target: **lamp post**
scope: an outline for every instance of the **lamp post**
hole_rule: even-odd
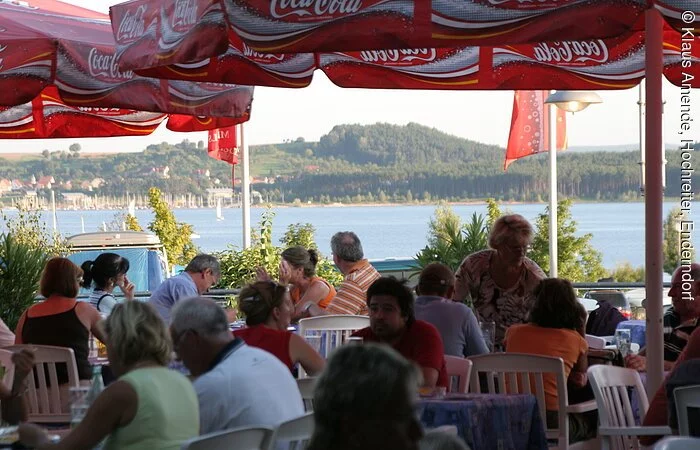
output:
[[[549,116],[549,145],[550,167],[549,224],[549,241],[550,271],[549,276],[553,278],[558,276],[558,227],[557,208],[558,204],[557,197],[557,170],[556,141],[557,117],[555,107],[573,113],[581,111],[586,108],[591,104],[602,103],[602,99],[595,92],[583,91],[552,91],[545,101],[545,103],[550,105]]]

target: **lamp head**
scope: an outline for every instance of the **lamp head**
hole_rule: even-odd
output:
[[[583,110],[591,104],[602,103],[602,100],[599,95],[591,91],[556,91],[548,96],[544,103],[553,104],[559,108],[569,112],[577,112]]]

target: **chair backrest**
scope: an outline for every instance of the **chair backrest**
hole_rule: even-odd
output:
[[[678,428],[680,436],[690,436],[690,432],[688,408],[700,408],[700,385],[694,385],[692,386],[677,387],[673,391],[678,422]]]
[[[445,355],[445,359],[448,378],[448,392],[467,393],[469,385],[472,367],[472,363],[469,359],[453,356]]]
[[[300,336],[305,339],[310,335],[320,336],[319,354],[326,359],[336,347],[343,345],[353,332],[369,326],[369,318],[366,316],[342,315],[328,315],[302,319],[299,322],[299,327],[298,331]],[[299,376],[303,377],[307,375],[300,366],[299,371]]]
[[[473,365],[471,380],[471,391],[475,393],[481,393],[480,374],[484,374],[488,393],[515,394],[527,394],[534,395],[537,399],[539,411],[545,425],[546,434],[548,439],[557,439],[560,448],[566,448],[568,444],[568,419],[566,413],[568,402],[563,359],[536,355],[513,353],[493,353],[469,357]],[[557,386],[558,404],[558,428],[548,428],[546,418],[546,399],[544,389],[545,375],[553,376]]]
[[[297,379],[297,383],[304,405],[305,411],[309,412],[313,411],[313,403],[314,391],[318,378],[316,377],[311,377],[307,378],[303,378]]]
[[[272,438],[269,441],[268,450],[305,450],[313,434],[315,425],[313,412],[280,424],[275,431]]]
[[[639,374],[636,370],[620,367],[601,365],[596,365],[588,368],[588,375],[598,409],[600,427],[617,428],[631,428],[637,426],[635,416],[630,397],[630,388],[634,389],[633,395],[637,396],[639,411],[639,417],[644,417],[649,407],[648,398]],[[627,435],[605,436],[610,449],[639,449],[640,445],[636,436]]]
[[[79,386],[79,377],[74,353],[71,348],[63,347],[36,345],[15,345],[6,348],[6,350],[18,350],[24,348],[32,349],[35,357],[34,376],[29,376],[28,389],[25,399],[28,411],[28,421],[38,423],[70,423],[71,417],[67,393],[68,388]],[[68,379],[67,385],[59,385],[56,364],[66,364]]]
[[[5,349],[0,349],[0,366],[2,366],[2,382],[8,389],[12,389],[12,385],[13,383],[15,366],[12,360],[12,356],[13,352]]]
[[[215,432],[200,436],[184,442],[181,447],[181,450],[228,450],[232,449],[241,450],[266,450],[270,439],[274,433],[274,429],[269,427],[245,427]]]
[[[604,349],[606,345],[606,342],[605,338],[588,334],[586,334],[585,338],[587,343],[590,348],[595,349]]]
[[[667,437],[658,442],[653,448],[655,450],[697,450],[700,446],[700,438],[690,437],[685,436],[681,437],[675,436],[673,437]]]

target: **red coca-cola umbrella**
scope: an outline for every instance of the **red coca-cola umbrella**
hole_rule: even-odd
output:
[[[30,3],[21,2],[0,2],[0,106],[10,107],[29,103],[38,97],[43,90],[50,86],[55,86],[59,101],[68,106],[129,109],[154,112],[244,119],[248,117],[252,100],[252,87],[246,86],[152,79],[119,69],[110,23],[106,15],[53,0],[34,0]]]

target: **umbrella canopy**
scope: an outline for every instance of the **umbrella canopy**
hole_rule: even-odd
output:
[[[250,110],[253,88],[248,86],[161,80],[142,77],[120,69],[115,54],[115,47],[108,16],[53,0],[34,0],[30,5],[23,2],[0,2],[0,106],[26,105],[34,100],[49,86],[55,86],[57,98],[63,105],[81,107],[115,108],[165,113],[247,119]]]

